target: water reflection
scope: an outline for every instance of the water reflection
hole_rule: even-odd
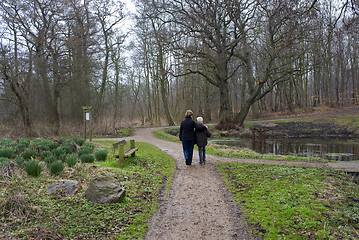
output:
[[[257,138],[254,142],[252,139],[228,140],[223,141],[217,140],[212,140],[213,143],[231,146],[245,147],[261,153],[270,153],[284,155],[291,155],[309,157],[320,157],[332,160],[347,161],[359,160],[359,143],[351,140],[335,139],[316,139],[290,138],[274,139],[270,138],[265,140],[259,141]]]

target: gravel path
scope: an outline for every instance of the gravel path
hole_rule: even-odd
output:
[[[359,162],[344,163],[319,163],[297,162],[271,161],[247,159],[235,159],[218,157],[207,155],[207,164],[203,166],[199,165],[198,151],[194,151],[193,165],[186,167],[181,144],[166,141],[158,139],[153,136],[152,131],[159,128],[140,128],[136,130],[135,135],[126,139],[134,139],[139,142],[146,142],[154,145],[171,156],[176,162],[176,171],[172,183],[173,183],[167,199],[160,199],[158,210],[151,219],[150,224],[150,229],[145,238],[146,240],[171,239],[171,240],[182,239],[190,240],[209,239],[213,240],[220,239],[255,239],[246,232],[247,228],[241,220],[241,214],[233,202],[220,175],[215,168],[215,163],[222,162],[236,162],[258,164],[285,165],[291,166],[324,168],[343,169],[353,169],[359,172]]]

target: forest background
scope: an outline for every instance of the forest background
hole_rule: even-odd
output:
[[[0,4],[0,133],[1,137],[12,136],[73,135],[82,133],[83,106],[93,106],[92,114],[95,134],[113,134],[122,126],[157,125],[170,125],[179,124],[188,108],[203,116],[206,122],[217,122],[223,129],[242,124],[248,115],[254,118],[270,112],[304,110],[319,106],[334,107],[359,105],[359,0],[203,0],[135,0],[136,12],[129,11],[122,2],[113,0],[3,0]]]

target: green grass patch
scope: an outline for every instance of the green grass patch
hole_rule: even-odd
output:
[[[216,167],[221,173],[228,188],[245,217],[251,225],[254,233],[266,239],[358,239],[359,217],[359,186],[352,181],[345,173],[322,169],[302,168],[275,166],[253,165],[234,163],[219,163]]]
[[[313,157],[304,157],[288,155],[263,154],[255,152],[255,151],[245,148],[233,148],[223,145],[213,144],[209,144],[206,148],[206,153],[211,155],[232,158],[255,159],[271,160],[276,161],[290,161],[313,162],[329,162],[329,160]]]
[[[175,170],[175,162],[169,156],[150,144],[136,143],[140,150],[136,152],[136,157],[126,159],[126,165],[122,168],[117,167],[117,160],[112,159],[110,153],[106,162],[84,163],[77,163],[72,169],[65,166],[64,170],[56,175],[50,174],[49,170],[45,168],[42,174],[38,178],[28,177],[24,170],[18,169],[19,174],[8,179],[0,178],[0,224],[3,228],[0,232],[0,239],[43,239],[47,238],[56,239],[141,239],[148,230],[148,220],[157,209],[157,200],[164,186],[168,189],[171,185],[172,176]],[[121,203],[105,205],[91,203],[85,199],[84,194],[91,179],[101,172],[111,172],[125,186],[126,192],[125,200]],[[80,184],[80,190],[72,197],[65,197],[60,194],[56,195],[50,195],[45,193],[48,186],[54,182],[62,179],[77,180]],[[97,145],[111,152],[112,142],[98,142]]]
[[[224,145],[212,144],[208,144],[206,148],[206,153],[211,155],[223,157],[234,158],[255,159],[287,161],[292,161],[315,162],[327,162],[329,161],[321,158],[309,157],[305,157],[285,155],[263,154],[258,153],[252,150],[245,148],[232,148]],[[167,129],[158,130],[154,131],[154,134],[157,138],[168,141],[176,142],[180,143],[179,138],[171,134],[169,134],[177,129],[175,128],[165,128]],[[196,145],[194,149],[198,149]],[[226,139],[225,137],[220,139]]]
[[[167,128],[159,130],[153,131],[154,134],[156,138],[157,138],[168,141],[180,143],[179,137],[171,134],[170,135],[169,131],[178,129],[179,132],[179,127],[174,127],[172,128]]]

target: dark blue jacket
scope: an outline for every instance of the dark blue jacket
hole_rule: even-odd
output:
[[[204,125],[200,126],[193,120],[192,121],[191,117],[186,117],[181,123],[179,135],[179,137],[181,141],[186,140],[194,140],[196,139],[195,130],[201,132],[199,131],[203,131],[207,128]]]

